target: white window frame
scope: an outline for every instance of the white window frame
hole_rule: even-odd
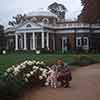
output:
[[[66,36],[62,37],[62,52],[67,52],[68,48],[66,44],[66,46],[64,46],[64,42],[65,40],[67,45],[68,40],[67,36],[65,37]]]
[[[47,18],[43,18],[42,21],[44,24],[50,24],[49,23],[49,19]],[[46,23],[45,22],[46,20]]]
[[[76,37],[76,47],[81,47],[82,45],[82,37]],[[78,39],[80,42],[80,46],[78,43]]]
[[[34,22],[35,21],[36,23],[37,19],[38,18],[34,17],[30,20]]]
[[[88,46],[89,42],[89,41],[88,37],[83,37],[83,42],[86,38],[87,42],[88,43],[83,45]]]
[[[31,28],[33,26],[31,24],[27,24],[26,26],[27,28]]]
[[[88,49],[89,47],[89,41],[88,37],[83,37],[83,49]],[[87,44],[84,44],[84,40],[86,39],[87,40]]]

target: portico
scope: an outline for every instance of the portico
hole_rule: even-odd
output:
[[[35,49],[46,48],[44,47],[49,48],[49,33],[45,32],[25,32],[23,33],[15,33],[15,50],[37,50]]]
[[[49,32],[46,31],[42,28],[44,27],[40,25],[32,22],[27,22],[22,25],[18,25],[20,26],[16,27],[15,38],[15,50],[34,50],[44,48],[49,48]]]

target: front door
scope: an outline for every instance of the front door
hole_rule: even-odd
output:
[[[68,51],[67,43],[68,41],[67,42],[67,37],[62,37],[62,52],[64,53]]]

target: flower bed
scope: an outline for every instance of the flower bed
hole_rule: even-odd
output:
[[[48,68],[44,62],[42,61],[38,61],[34,60],[32,61],[29,60],[25,61],[19,64],[15,65],[14,65],[10,67],[5,71],[2,79],[3,79],[1,83],[2,83],[6,84],[4,86],[0,88],[0,93],[2,93],[2,96],[8,99],[12,99],[10,98],[17,96],[17,94],[20,94],[20,90],[22,90],[22,89],[31,85],[31,86],[34,85],[32,86],[36,85],[40,85],[42,82],[42,85],[44,81],[45,83],[45,80],[47,77]]]

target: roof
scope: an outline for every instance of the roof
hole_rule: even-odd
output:
[[[14,32],[15,31],[15,27],[10,27],[6,29],[5,28],[5,33],[10,32]]]
[[[56,17],[58,16],[48,11],[38,11],[36,12],[31,12],[25,15],[32,17],[35,16],[41,16],[52,17]]]

